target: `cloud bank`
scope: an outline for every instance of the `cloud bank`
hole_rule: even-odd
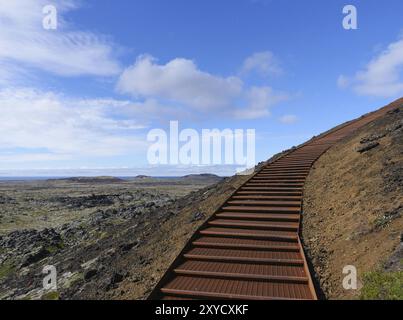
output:
[[[403,96],[403,39],[401,39],[388,45],[388,47],[382,52],[371,60],[364,69],[357,72],[354,77],[349,77],[342,75],[338,77],[338,85],[342,88],[352,88],[354,92],[360,95],[382,97],[389,98]]]
[[[93,100],[71,99],[55,93],[39,91],[30,88],[20,89],[6,89],[0,91],[0,124],[0,161],[12,162],[74,159],[76,157],[106,157],[126,154],[138,149],[145,147],[144,139],[138,136],[137,130],[143,128],[136,121],[122,117],[118,120],[112,118],[110,112],[115,108],[120,108],[129,104],[128,102],[111,100]]]
[[[62,76],[78,76],[82,75],[103,76],[117,75],[120,71],[119,63],[113,56],[113,48],[114,44],[105,37],[89,32],[76,30],[63,20],[63,14],[78,7],[76,1],[68,0],[61,0],[54,3],[58,14],[58,30],[47,30],[43,28],[42,21],[45,16],[42,11],[44,6],[49,5],[49,1],[43,0],[0,0],[0,70],[0,82],[13,81],[12,75],[18,76],[18,67],[32,68]]]
[[[199,69],[194,61],[183,58],[177,58],[160,65],[156,59],[148,55],[140,55],[132,66],[125,69],[119,79],[117,86],[118,92],[129,95],[135,98],[148,100],[152,99],[162,104],[176,105],[180,111],[185,106],[199,113],[210,113],[223,114],[235,118],[241,118],[254,119],[270,115],[270,107],[288,98],[286,94],[277,92],[269,86],[254,87],[246,85],[241,78],[235,76],[225,77],[214,75]]]

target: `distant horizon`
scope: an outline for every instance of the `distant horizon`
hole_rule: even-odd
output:
[[[11,177],[1,177],[0,175],[0,182],[10,182],[17,181],[15,182],[36,181],[61,180],[65,179],[78,178],[97,178],[102,176],[70,176],[66,177],[62,176],[32,176],[28,177],[28,176],[15,177],[9,176]],[[186,175],[184,176],[146,176],[153,179],[179,179],[185,177]],[[137,177],[135,176],[120,177],[118,176],[108,176],[108,177],[120,179],[125,180],[129,180]],[[230,176],[224,176],[214,175],[220,178],[227,178]]]
[[[233,175],[225,175],[206,172],[200,173],[188,173],[180,175],[159,175],[141,174],[121,175],[99,174],[83,174],[59,175],[8,175],[0,174],[0,181],[19,180],[37,180],[58,179],[81,178],[89,178],[110,177],[122,179],[127,179],[139,177],[143,176],[153,178],[163,179],[168,178],[180,178],[185,177],[191,175],[197,176],[204,175],[211,175],[225,178]]]
[[[239,166],[235,165],[189,166],[176,166],[165,165],[161,166],[133,167],[125,167],[83,168],[47,168],[25,169],[12,169],[6,170],[0,168],[0,178],[19,177],[94,177],[104,176],[123,177],[134,177],[143,175],[153,177],[180,177],[193,174],[212,174],[224,177],[236,175]],[[266,158],[271,158],[272,154]]]

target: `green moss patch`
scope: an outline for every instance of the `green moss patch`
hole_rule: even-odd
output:
[[[59,300],[59,293],[55,291],[50,291],[52,292],[49,292],[45,294],[41,297],[41,300]]]
[[[13,273],[15,272],[15,270],[14,266],[10,263],[5,263],[0,266],[0,280],[4,279],[8,277]]]
[[[52,245],[48,246],[45,248],[50,254],[54,254],[63,249],[64,247],[64,243],[61,242],[55,245]]]
[[[403,300],[403,271],[391,272],[383,272],[378,271],[374,272],[370,272],[365,275],[363,280],[364,284],[361,293],[361,299],[366,300]]]

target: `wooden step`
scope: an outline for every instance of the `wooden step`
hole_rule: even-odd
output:
[[[273,168],[269,168],[271,169],[264,169],[258,173],[259,175],[263,174],[264,175],[297,175],[299,174],[304,175],[308,175],[310,171],[310,169],[296,170],[298,169],[290,170],[292,169],[289,170],[282,168],[277,169]]]
[[[301,201],[280,201],[282,200],[276,201],[256,200],[232,200],[232,198],[226,203],[229,205],[241,205],[252,206],[256,205],[261,206],[274,206],[279,207],[277,206],[284,207],[301,207]]]
[[[300,220],[300,214],[287,214],[283,213],[279,214],[267,213],[251,213],[231,212],[221,212],[223,213],[218,213],[215,215],[217,218],[236,219],[250,219],[254,220],[275,221],[284,221],[299,222]]]
[[[299,252],[260,250],[231,249],[213,248],[193,248],[183,256],[187,259],[207,261],[218,261],[247,262],[288,265],[300,265],[304,263]]]
[[[298,193],[296,192],[302,193],[302,187],[290,187],[286,188],[282,187],[264,186],[245,186],[240,188],[240,192],[247,191],[257,191],[261,192],[262,195],[264,191],[265,192],[280,192],[284,194],[293,194]]]
[[[271,167],[267,167],[257,172],[258,175],[262,174],[281,175],[300,175],[305,176],[308,174],[309,174],[311,168],[307,169],[292,169],[294,170],[288,169],[276,169]]]
[[[305,164],[297,163],[293,164],[287,163],[281,163],[274,165],[271,166],[264,170],[272,170],[279,169],[288,171],[301,170],[310,170],[312,167],[313,163],[309,163]]]
[[[249,190],[249,188],[260,188],[256,190],[265,191],[285,191],[302,192],[304,184],[296,184],[298,185],[292,184],[278,184],[258,183],[248,183],[239,190]]]
[[[280,165],[283,166],[283,165],[292,166],[311,166],[311,164],[315,161],[302,161],[294,160],[296,161],[288,160],[282,160],[277,162],[270,166],[273,167]]]
[[[284,276],[264,275],[233,273],[216,272],[206,271],[190,270],[178,268],[173,271],[178,275],[191,276],[217,278],[232,279],[249,280],[268,281],[286,283],[308,283],[308,277],[294,277]]]
[[[185,259],[204,260],[222,262],[242,262],[259,263],[279,265],[303,265],[304,261],[301,259],[281,259],[259,258],[248,257],[232,256],[227,256],[229,257],[219,255],[213,256],[204,255],[188,254],[184,254]]]
[[[292,300],[309,300],[300,297],[292,298],[276,296],[266,295],[268,296],[262,296],[247,294],[239,294],[229,293],[213,292],[194,290],[190,290],[172,289],[163,287],[160,291],[165,294],[178,296],[187,297],[205,300],[212,299],[219,299],[242,300],[260,300],[264,301],[266,300],[279,301],[283,300],[287,301]],[[232,282],[233,280],[227,280]]]
[[[277,202],[278,201],[290,201],[301,202],[302,200],[302,196],[284,196],[276,195],[272,196],[266,195],[238,195],[238,193],[235,194],[237,195],[232,196],[231,199],[237,199],[242,200],[240,199],[249,200],[269,200]]]
[[[256,196],[260,196],[279,197],[297,197],[302,198],[302,192],[300,191],[292,192],[294,191],[254,191],[246,190],[242,191],[243,190],[236,192],[236,195],[243,196],[247,196],[251,195]]]
[[[275,163],[283,161],[312,161],[317,159],[317,156],[311,154],[311,155],[304,156],[300,155],[289,155],[280,159],[278,159]]]
[[[305,181],[307,176],[308,175],[302,176],[304,175],[296,175],[272,174],[258,174],[252,179],[257,180],[269,180],[267,179],[274,180],[272,179],[279,180],[292,180]]]
[[[286,187],[294,185],[300,187],[304,186],[304,182],[302,181],[285,181],[281,180],[277,181],[273,180],[252,180],[254,179],[250,180],[244,185],[247,186],[252,184],[253,185],[260,184],[267,185],[271,185],[280,187],[284,186]]]
[[[212,226],[223,227],[245,228],[256,229],[274,230],[293,231],[297,231],[299,227],[299,223],[289,222],[270,222],[266,221],[246,220],[222,219],[215,219],[208,222],[208,224]]]
[[[241,238],[226,237],[210,236],[201,236],[196,240],[191,243],[195,247],[223,248],[228,249],[242,249],[261,250],[282,251],[301,252],[297,242],[276,241],[272,240],[253,239]]]
[[[231,205],[222,207],[223,212],[224,211],[241,212],[258,212],[277,213],[300,213],[300,208],[298,207],[289,207],[267,206],[242,206]]]
[[[305,183],[303,182],[307,179],[303,178],[287,177],[281,178],[270,176],[256,176],[249,180],[249,182],[267,182],[286,183]]]
[[[242,229],[234,228],[236,229],[228,228],[209,227],[200,231],[200,234],[204,235],[213,236],[236,237],[243,238],[258,239],[262,239],[280,241],[293,241],[298,242],[298,235],[294,233],[296,232],[276,231],[257,230],[249,229]]]

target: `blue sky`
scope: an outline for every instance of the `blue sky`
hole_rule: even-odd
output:
[[[303,141],[340,123],[382,106],[403,95],[403,2],[398,0],[333,1],[241,0],[236,1],[142,0],[95,1],[0,0],[0,175],[65,174],[69,175],[99,173],[126,175],[131,174],[177,175],[192,172],[208,171],[228,175],[232,169],[209,167],[200,168],[166,167],[148,168],[146,134],[153,128],[167,128],[170,120],[179,120],[180,128],[209,129],[256,129],[256,161],[265,160],[273,154]],[[358,30],[345,30],[342,25],[343,7],[348,4],[356,5],[358,17]],[[57,8],[58,26],[56,30],[44,30],[42,8],[51,3]]]

